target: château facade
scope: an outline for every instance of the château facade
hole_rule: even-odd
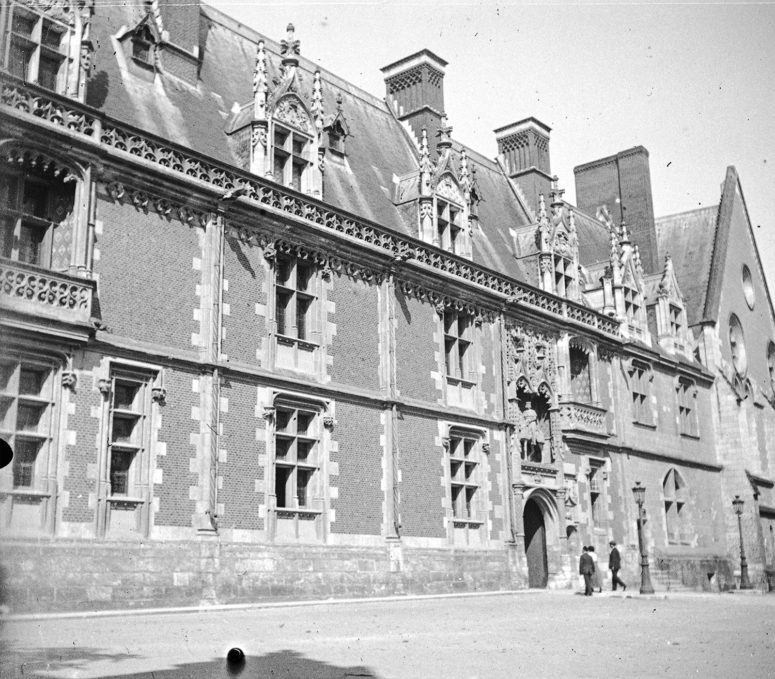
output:
[[[0,472],[0,515],[4,602],[15,612],[246,602],[278,597],[317,597],[576,586],[581,545],[621,544],[625,579],[634,585],[640,573],[633,485],[646,486],[644,534],[656,586],[720,590],[737,586],[740,576],[738,519],[731,500],[743,498],[742,531],[751,581],[760,588],[775,565],[775,317],[737,173],[728,168],[718,206],[655,219],[646,150],[640,146],[575,168],[577,205],[568,204],[550,167],[549,128],[533,117],[495,129],[496,159],[454,141],[442,95],[447,62],[425,49],[384,68],[385,98],[370,95],[303,58],[293,28],[277,43],[205,5],[139,0],[109,6],[85,0],[11,1],[2,5],[0,188],[3,250],[0,259],[0,435],[14,447],[14,461]]]

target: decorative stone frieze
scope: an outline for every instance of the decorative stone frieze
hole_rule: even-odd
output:
[[[182,222],[190,226],[205,227],[210,217],[209,213],[195,209],[185,205],[173,202],[164,197],[152,195],[143,190],[130,187],[121,182],[113,181],[104,184],[103,188],[114,201],[121,204],[128,203],[133,205],[136,209],[146,212],[153,209],[162,217],[169,219],[174,215]]]
[[[471,315],[478,326],[484,321],[494,322],[496,315],[494,311],[477,306],[431,290],[417,283],[401,281],[399,285],[401,292],[406,296],[431,303],[438,315],[442,316],[447,309],[451,309]]]

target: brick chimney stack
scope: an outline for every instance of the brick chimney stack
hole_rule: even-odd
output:
[[[548,198],[551,189],[552,179],[550,164],[549,139],[551,129],[533,116],[495,130],[499,156],[509,177],[518,184],[532,210],[537,212],[540,194]]]
[[[417,139],[421,139],[422,129],[426,129],[429,143],[434,150],[444,108],[443,79],[447,62],[428,50],[424,49],[381,69],[385,80],[387,101],[401,121],[406,121],[411,127]]]
[[[656,233],[649,165],[649,153],[642,145],[575,167],[576,202],[579,208],[593,216],[601,205],[606,205],[615,223],[620,224],[625,219],[633,242],[638,246],[642,263],[645,273],[654,273],[663,270],[658,258]]]

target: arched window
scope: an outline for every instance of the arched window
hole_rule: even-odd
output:
[[[593,402],[592,381],[590,359],[589,355],[584,348],[571,344],[569,348],[571,394],[574,401],[585,403]]]
[[[689,544],[691,539],[690,525],[687,504],[688,494],[685,481],[676,469],[670,469],[663,480],[663,491],[667,536],[668,544]]]
[[[729,340],[732,360],[736,373],[741,376],[745,376],[747,369],[747,356],[743,331],[741,323],[736,315],[732,314],[729,321]]]
[[[775,343],[769,340],[767,348],[767,363],[770,387],[775,395]]]

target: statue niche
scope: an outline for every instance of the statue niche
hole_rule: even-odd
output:
[[[548,394],[531,392],[526,389],[526,385],[520,384],[517,390],[517,403],[518,409],[517,426],[521,457],[523,461],[551,464],[551,437],[549,403]]]

